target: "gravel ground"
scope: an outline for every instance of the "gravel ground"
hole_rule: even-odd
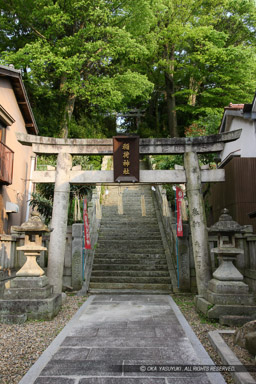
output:
[[[196,311],[194,305],[194,295],[174,295],[173,298],[202,344],[214,362],[218,365],[223,364],[220,358],[217,353],[212,346],[208,338],[208,332],[215,330],[222,330],[229,329],[235,330],[239,327],[234,327],[230,328],[225,326],[220,325],[218,322],[211,322],[206,318],[202,315],[199,315]],[[233,336],[222,336],[223,338],[230,348],[235,354],[240,361],[245,365],[254,365],[255,363],[254,356],[250,355],[246,350],[238,346],[233,344]],[[228,373],[223,374],[224,378],[228,384],[234,383],[232,376]],[[249,373],[251,374],[256,380],[256,376],[254,373]]]
[[[67,296],[67,299],[57,316],[51,321],[29,321],[20,325],[14,325],[0,324],[0,384],[17,384],[42,353],[50,344],[71,318],[86,299],[86,297],[71,296]]]
[[[67,323],[87,298],[68,295],[66,301],[58,315],[51,321],[31,321],[21,325],[14,325],[0,324],[0,384],[17,384],[24,375]],[[211,346],[207,335],[209,331],[219,329],[228,329],[216,323],[211,323],[195,311],[192,295],[174,295],[174,299],[201,342],[213,360],[217,364],[222,364],[220,358]],[[225,337],[225,339],[242,363],[249,365],[254,364],[254,357],[241,348],[233,345],[232,337]],[[225,374],[224,377],[228,384],[235,383],[229,374]]]

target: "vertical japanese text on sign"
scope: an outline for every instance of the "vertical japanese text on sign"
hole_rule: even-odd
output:
[[[123,154],[123,175],[128,175],[130,174],[129,170],[130,162],[130,143],[125,142],[122,146]]]
[[[119,182],[139,182],[139,136],[115,136],[113,139],[113,148],[114,170],[114,181]]]

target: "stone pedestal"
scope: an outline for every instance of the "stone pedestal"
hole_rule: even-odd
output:
[[[226,325],[236,325],[246,323],[249,319],[253,319],[256,314],[256,306],[254,296],[250,294],[248,285],[242,282],[233,281],[225,282],[212,279],[209,283],[209,287],[204,296],[196,296],[195,303],[198,310],[206,315],[210,319],[215,319]]]
[[[10,288],[4,290],[1,296],[0,303],[0,321],[6,323],[22,323],[29,319],[44,320],[51,320],[59,312],[62,302],[62,294],[53,294],[53,287],[49,285],[48,278],[44,275],[44,271],[37,263],[37,258],[42,250],[47,250],[42,245],[42,233],[50,231],[41,220],[37,212],[32,212],[32,217],[26,222],[19,227],[12,227],[13,231],[25,233],[25,244],[17,249],[23,251],[26,257],[26,261],[22,268],[17,273],[15,278],[10,282]]]
[[[0,301],[0,321],[4,323],[22,323],[28,320],[36,319],[37,320],[50,320],[55,317],[61,308],[62,300],[60,294],[53,294],[53,289],[48,283],[48,279],[45,275],[40,277],[17,277],[11,281],[11,285],[10,288],[5,290],[2,298]]]
[[[243,282],[243,276],[238,270],[233,263],[237,256],[243,252],[241,249],[235,247],[235,235],[241,228],[228,214],[226,209],[221,216],[219,222],[212,226],[209,231],[214,232],[218,234],[218,246],[212,250],[218,257],[220,261],[220,265],[213,274],[213,279],[211,279],[208,285],[208,289],[201,295],[196,297],[196,305],[197,309],[205,314],[208,318],[219,320],[221,324],[230,325],[240,325],[256,317],[256,304],[253,294],[249,293],[249,286]]]

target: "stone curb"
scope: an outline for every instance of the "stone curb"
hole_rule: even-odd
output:
[[[173,310],[184,331],[186,335],[190,341],[197,355],[201,360],[203,365],[215,365],[214,363],[195,334],[179,308],[171,297],[169,297],[170,303]],[[217,372],[218,373],[207,373],[208,380],[213,384],[226,384],[225,380],[221,374]],[[254,380],[253,383],[255,383]],[[249,383],[252,384],[252,382]]]
[[[221,334],[228,334],[236,332],[231,330],[223,331],[217,330],[215,331],[210,331],[208,334],[209,339],[213,347],[217,352],[221,359],[224,364],[236,366],[240,365],[244,365],[240,361],[228,346],[225,342],[221,336]],[[251,375],[247,372],[230,372],[236,384],[255,384],[256,382]]]
[[[40,374],[40,373],[56,352],[66,337],[85,309],[91,303],[95,296],[93,295],[88,298],[71,319],[68,323],[48,347],[42,354],[25,375],[20,381],[19,384],[33,384]]]

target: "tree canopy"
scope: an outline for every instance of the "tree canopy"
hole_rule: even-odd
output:
[[[144,136],[172,136],[183,135],[190,126],[206,127],[206,133],[215,133],[223,107],[229,103],[251,102],[256,86],[255,47],[256,5],[254,0],[140,0],[133,1],[121,0],[8,0],[0,0],[1,17],[0,31],[1,64],[13,64],[24,72],[24,79],[41,134],[67,137],[112,136],[115,131],[115,113],[135,108],[143,112],[143,118],[130,120],[129,127]]]

